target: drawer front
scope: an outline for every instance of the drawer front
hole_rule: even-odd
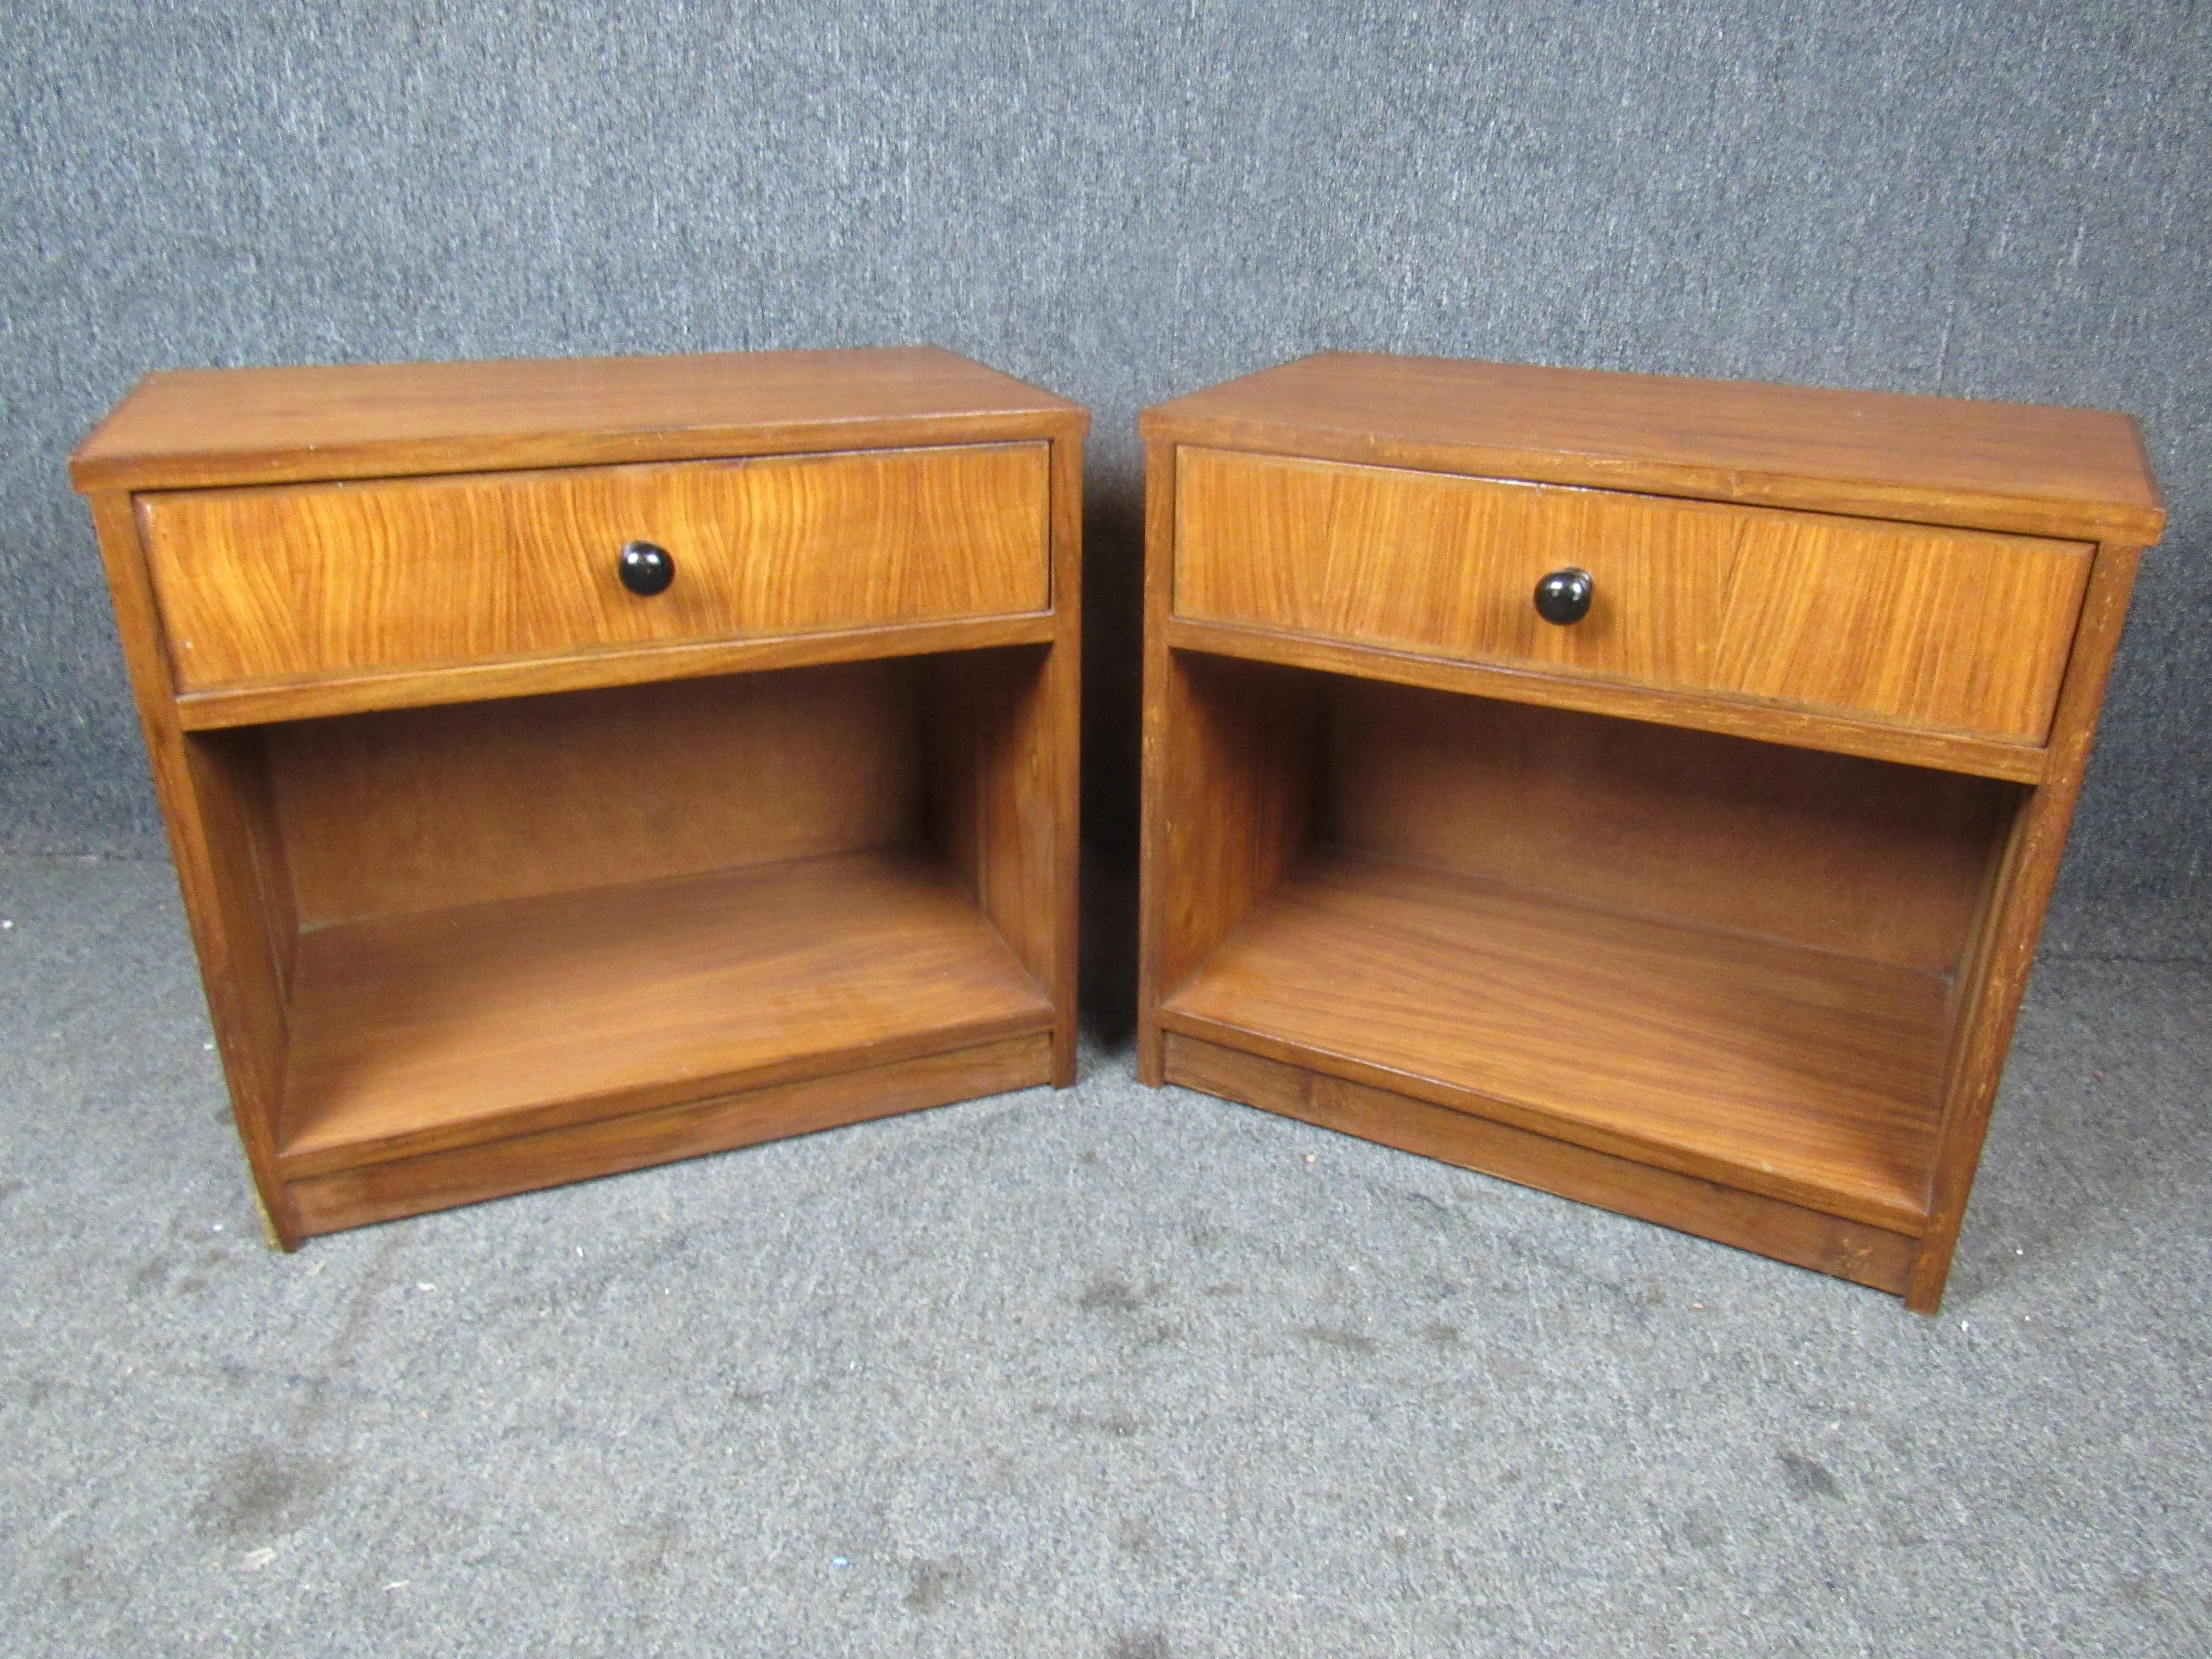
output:
[[[1047,444],[1039,442],[152,494],[137,498],[142,531],[179,690],[688,642],[1038,612],[1049,609]],[[673,556],[676,578],[664,592],[641,599],[620,585],[617,556],[630,540],[655,542]]]
[[[2046,736],[2094,550],[2075,543],[1184,447],[1178,452],[1174,614],[1191,620],[1237,623],[1421,653],[1741,697],[2028,744]],[[1591,609],[1580,623],[1555,627],[1535,614],[1533,592],[1544,574],[1571,566],[1594,576]]]

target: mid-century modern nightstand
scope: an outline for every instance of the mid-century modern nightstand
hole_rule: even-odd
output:
[[[71,476],[89,499],[241,1136],[274,1237],[288,1248],[303,1236],[1023,1085],[1073,1079],[1081,408],[939,349],[881,349],[653,359],[181,372],[149,376],[79,447]]]
[[[2141,551],[2160,536],[2163,512],[2132,421],[2110,413],[1333,353],[1260,374],[1149,410],[1140,1072],[1582,1199],[1901,1294],[1916,1310],[1938,1306]]]

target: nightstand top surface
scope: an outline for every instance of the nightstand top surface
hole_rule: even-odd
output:
[[[864,448],[1079,434],[1089,423],[1085,408],[938,347],[896,347],[679,356],[173,370],[147,374],[70,457],[71,478],[78,489],[176,488],[689,459],[800,449]]]
[[[1175,441],[1304,453],[1334,459],[1954,523],[2056,535],[2153,542],[2164,526],[2163,503],[2131,416],[2100,410],[1429,358],[1330,351],[1222,384],[1147,410],[1140,420],[1146,436]]]

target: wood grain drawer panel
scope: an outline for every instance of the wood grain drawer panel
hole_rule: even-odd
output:
[[[1021,443],[148,494],[137,497],[142,529],[179,691],[378,671],[1042,611],[1049,607],[1047,444]],[[633,538],[668,548],[678,574],[666,592],[641,599],[619,585],[617,556]]]
[[[1182,617],[1271,628],[1361,644],[1733,696],[2031,744],[2046,738],[2094,549],[2086,544],[1811,514],[1184,447],[1178,452],[1174,612]],[[1557,628],[1535,615],[1531,594],[1544,573],[1571,565],[1593,573],[1595,599],[1582,623]]]

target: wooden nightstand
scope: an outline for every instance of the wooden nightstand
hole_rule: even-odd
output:
[[[946,352],[913,349],[653,359],[185,372],[148,376],[76,453],[71,477],[89,499],[242,1140],[276,1242],[1028,1085],[1073,1080],[1081,408]]]
[[[1149,447],[1140,1073],[1446,1159],[1894,1291],[1923,1312],[1939,1303],[2139,556],[2164,520],[2133,422],[2112,414],[1427,360],[1328,354],[1176,400],[1142,416]]]

